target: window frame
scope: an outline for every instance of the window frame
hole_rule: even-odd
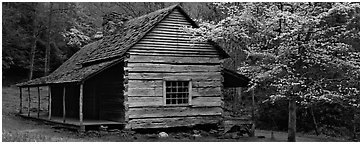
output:
[[[163,79],[163,105],[166,106],[171,106],[169,107],[176,106],[188,106],[192,105],[192,80],[190,79]],[[176,82],[183,81],[187,81],[188,83],[188,103],[184,104],[167,104],[166,101],[167,97],[166,99],[166,82],[168,82],[169,81]]]

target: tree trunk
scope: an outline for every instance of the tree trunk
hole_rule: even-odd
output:
[[[50,48],[51,34],[51,29],[50,31],[51,27],[52,9],[53,3],[50,2],[49,12],[48,19],[48,37],[46,50],[45,57],[44,73],[44,76],[47,76],[49,71],[50,61],[50,50],[51,46]]]
[[[33,45],[31,49],[31,54],[30,65],[29,80],[31,80],[33,76],[34,66],[35,56],[36,46],[36,42],[37,42],[35,34],[33,34],[34,42],[33,40]]]
[[[290,98],[289,103],[289,114],[288,131],[288,142],[296,142],[296,103],[294,98]]]
[[[33,27],[33,31],[32,33],[33,37],[33,41],[31,50],[30,54],[31,53],[30,63],[29,74],[29,79],[30,81],[33,77],[34,66],[35,56],[36,47],[37,39],[37,26],[36,19],[35,17],[37,16],[36,9],[34,9],[33,16],[34,17],[32,27]],[[34,3],[34,7],[36,7],[36,5],[38,4]]]
[[[313,107],[310,108],[310,109],[313,121],[315,130],[317,137],[319,135],[317,122],[316,121],[313,109]]]

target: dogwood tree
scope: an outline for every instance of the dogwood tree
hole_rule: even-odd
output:
[[[296,101],[305,107],[312,106],[314,102],[321,101],[359,108],[359,3],[286,3],[215,3],[224,13],[227,17],[218,22],[200,22],[200,28],[186,28],[187,32],[194,34],[196,40],[202,41],[209,40],[220,42],[225,42],[232,41],[244,46],[246,51],[249,55],[247,60],[238,69],[252,77],[252,84],[250,89],[254,89],[263,85],[275,86],[277,89],[276,93],[270,94],[269,102],[281,98],[289,98],[289,116],[288,141],[295,141],[296,123]]]

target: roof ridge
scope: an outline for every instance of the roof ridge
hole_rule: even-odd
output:
[[[133,19],[138,19],[142,17],[144,17],[148,15],[155,14],[153,13],[158,13],[162,11],[169,10],[173,9],[177,7],[180,7],[179,4],[174,4],[176,5],[173,5],[160,9],[157,10],[143,15],[133,18],[127,21],[135,20]]]

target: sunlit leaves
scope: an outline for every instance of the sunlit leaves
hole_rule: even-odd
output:
[[[359,93],[359,49],[355,47],[359,46],[359,4],[347,3],[310,3],[214,3],[228,17],[218,22],[202,22],[199,29],[187,29],[191,32],[196,35],[198,40],[235,41],[242,45],[246,45],[249,52],[248,58],[238,70],[253,78],[253,87],[276,87],[278,91],[274,94],[271,93],[270,100],[276,100],[278,96],[296,95],[302,102],[307,104],[315,100],[330,102],[341,100],[347,100],[351,97],[356,97]],[[350,103],[355,106],[357,103]],[[291,86],[294,84],[299,84],[296,86]],[[279,68],[283,68],[281,72]]]
[[[67,38],[67,44],[73,46],[80,47],[84,45],[85,44],[87,44],[90,39],[89,37],[82,32],[78,30],[75,28],[71,28],[70,30],[63,33],[62,35],[66,40]]]

